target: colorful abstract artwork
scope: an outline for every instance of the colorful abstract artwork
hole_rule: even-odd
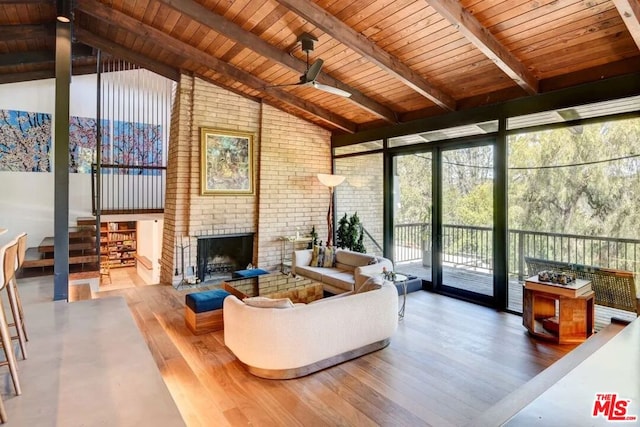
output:
[[[113,127],[113,134],[112,153],[113,163],[118,165],[143,166],[163,166],[163,160],[162,156],[163,150],[161,126],[151,124],[115,121]],[[157,170],[150,169],[123,169],[120,173],[127,174],[133,173],[144,175],[155,175],[161,172]]]
[[[73,116],[70,118],[69,139],[69,169],[71,173],[91,173],[91,165],[96,162],[96,136],[97,120],[94,118],[89,118]],[[101,125],[101,136],[102,154],[101,163],[105,164],[111,162],[110,155],[110,133],[108,120],[102,120]]]
[[[49,114],[10,110],[0,110],[0,171],[27,172],[51,172],[52,120]],[[162,127],[158,125],[120,121],[101,120],[102,163],[128,167],[112,168],[105,168],[102,173],[149,175],[160,175],[162,171],[155,169],[145,169],[146,166],[163,166],[163,152]],[[74,116],[70,118],[69,139],[69,173],[91,173],[92,164],[96,162],[96,140],[97,120],[92,118]]]
[[[252,158],[253,144],[253,135],[249,133],[201,128],[201,194],[253,194],[253,162]]]
[[[50,154],[51,150],[51,114],[11,110],[0,110],[0,171],[25,172],[51,172]]]

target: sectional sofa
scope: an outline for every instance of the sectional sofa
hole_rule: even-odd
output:
[[[363,285],[369,278],[381,274],[384,268],[393,271],[393,263],[389,259],[379,256],[338,249],[335,253],[335,263],[331,263],[331,266],[321,267],[312,265],[313,249],[295,250],[292,257],[292,274],[301,275],[319,282],[323,283],[325,291],[334,294],[338,294],[356,289]]]
[[[253,375],[271,379],[286,379],[300,377],[386,347],[398,324],[398,297],[395,286],[377,276],[357,293],[350,292],[304,304],[281,306],[279,300],[272,300],[281,308],[250,305],[247,300],[242,301],[233,295],[224,298],[224,343]]]

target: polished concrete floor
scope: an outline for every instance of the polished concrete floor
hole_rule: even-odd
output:
[[[8,426],[180,426],[184,423],[147,346],[131,315],[124,298],[114,297],[66,303],[52,301],[53,276],[20,279],[19,285],[24,307],[29,339],[27,346],[28,359],[23,360],[16,344],[22,395],[16,396],[7,367],[0,367],[0,389],[8,417]]]

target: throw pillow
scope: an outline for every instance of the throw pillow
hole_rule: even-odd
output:
[[[324,248],[324,257],[322,267],[328,267],[326,268],[334,267],[335,265],[335,254],[336,256],[335,248],[331,247],[328,247]]]
[[[262,308],[292,308],[295,306],[289,298],[283,298],[273,299],[265,297],[249,297],[242,299],[244,303],[250,306]]]
[[[324,251],[324,247],[323,247],[316,245],[313,248],[312,254],[312,258],[310,264],[310,266],[315,267],[322,267],[323,265]]]
[[[335,267],[336,250],[332,247],[314,246],[312,253],[312,258],[309,266],[316,267]]]

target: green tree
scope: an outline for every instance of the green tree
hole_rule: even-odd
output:
[[[640,200],[640,180],[637,142],[640,138],[640,119],[631,119],[585,125],[578,128],[563,128],[515,135],[510,138],[509,170],[509,215],[511,228],[583,235],[637,238],[639,219],[636,208]]]

